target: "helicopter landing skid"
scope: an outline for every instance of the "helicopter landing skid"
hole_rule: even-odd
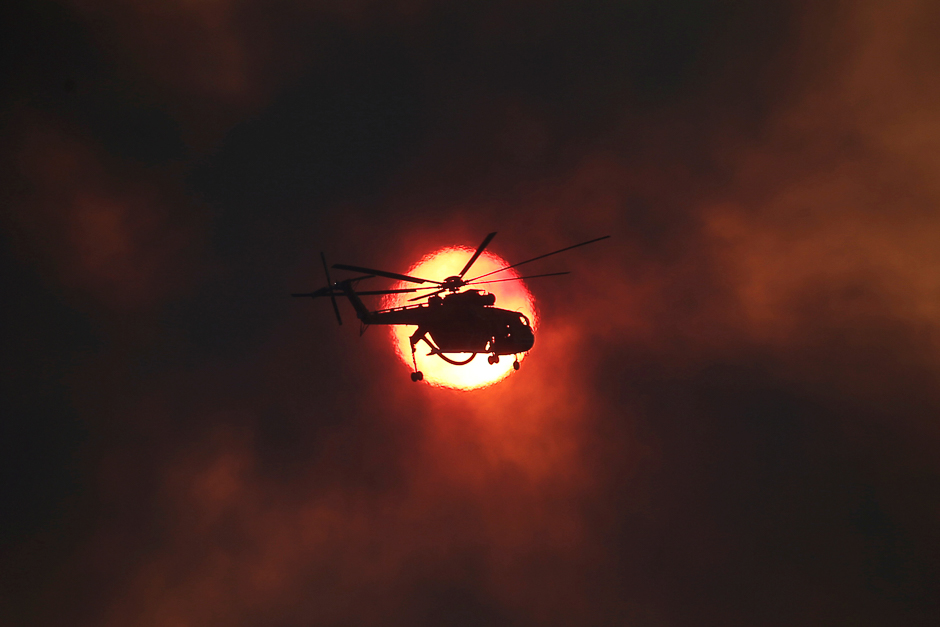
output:
[[[411,373],[411,378],[412,382],[417,382],[423,380],[423,373],[417,369],[415,352],[416,354],[416,346],[417,342],[423,339],[426,343],[430,343],[426,335],[427,331],[420,326],[410,338],[410,344],[414,369],[414,372]]]
[[[475,357],[477,353],[470,353],[469,357],[464,360],[456,360],[449,357],[442,352],[440,348],[433,343],[426,333],[419,328],[411,337],[411,345],[413,361],[415,367],[415,371],[417,371],[415,356],[415,348],[417,343],[423,340],[431,349],[427,356],[438,356],[444,361],[452,365],[459,366],[465,365],[471,362]]]
[[[443,353],[439,352],[433,353],[430,354],[435,354],[443,360],[448,363],[457,366],[461,366],[467,364],[474,359],[477,353],[470,353],[470,355],[466,360],[460,361],[454,360],[448,357]]]

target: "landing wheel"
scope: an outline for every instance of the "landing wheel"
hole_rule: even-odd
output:
[[[520,369],[520,362],[517,360],[513,362],[513,369],[517,371]]]
[[[411,380],[414,382],[422,381],[423,379],[423,374],[420,370],[415,372],[411,373]]]
[[[499,359],[498,355],[493,354],[495,355],[490,355],[488,358],[488,363],[492,365],[498,364],[499,360]]]

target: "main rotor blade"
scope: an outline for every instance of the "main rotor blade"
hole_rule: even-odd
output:
[[[544,277],[565,275],[571,273],[568,271],[560,272],[526,276],[484,281],[472,281],[466,284],[483,284],[500,282],[518,280],[537,278]]]
[[[338,283],[309,293],[292,293],[291,296],[296,297],[313,297],[313,298],[330,296],[332,298],[337,295],[342,296],[345,294],[341,287],[337,287]],[[436,286],[390,290],[360,291],[354,292],[358,295],[375,295],[395,293],[403,293],[414,292],[422,290],[433,290],[439,288]],[[374,278],[369,276],[342,281],[342,283],[355,283],[363,279]]]
[[[407,302],[411,302],[431,297],[446,291],[445,289],[439,289],[434,292],[409,299]]]
[[[567,270],[565,272],[560,272],[526,276],[522,277],[514,277],[510,278],[484,281],[469,282],[465,285],[478,284],[483,284],[519,280],[571,274]],[[410,299],[408,302],[424,299],[446,291],[445,289],[438,289],[437,291]],[[429,288],[416,288],[419,289],[431,289]]]
[[[342,326],[342,321],[340,313],[333,291],[331,289],[330,294],[331,302],[339,325]],[[321,259],[325,273],[328,285],[332,287],[333,283],[332,283],[324,253],[321,250]]]
[[[440,286],[441,282],[424,279],[396,273],[343,264],[333,264],[332,268],[341,269],[390,278],[402,281],[421,284],[422,283],[434,283]]]
[[[558,250],[521,262],[478,276],[466,282],[469,283],[481,278],[516,267],[566,251],[600,241],[611,237],[608,235],[577,244]]]
[[[360,291],[354,292],[358,295],[380,295],[402,293],[412,293],[423,290],[429,290],[436,289],[436,286],[432,287],[425,287],[413,288],[399,289],[387,290],[365,291]]]
[[[488,234],[465,266],[461,271],[458,276],[462,278],[479,257],[488,245],[496,235],[496,231]]]

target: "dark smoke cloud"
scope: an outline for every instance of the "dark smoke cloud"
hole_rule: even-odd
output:
[[[3,359],[4,524],[0,547],[4,618],[13,624],[162,625],[528,624],[729,625],[932,625],[937,619],[940,508],[938,315],[940,308],[937,51],[933,35],[940,16],[930,3],[911,1],[891,5],[709,2],[501,3],[48,3],[19,9],[8,22],[14,59],[3,94],[3,251],[8,339]],[[542,314],[536,346],[521,372],[489,390],[461,393],[411,385],[383,329],[357,339],[350,323],[337,330],[325,303],[289,302],[286,293],[320,285],[319,250],[332,260],[402,269],[436,246],[475,243],[495,229],[494,252],[514,260],[610,232],[613,239],[540,264],[574,274],[531,285]]]

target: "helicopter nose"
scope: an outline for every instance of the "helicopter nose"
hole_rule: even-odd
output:
[[[534,335],[530,329],[526,328],[524,332],[520,334],[519,341],[521,345],[525,347],[524,351],[530,350],[534,344]]]

